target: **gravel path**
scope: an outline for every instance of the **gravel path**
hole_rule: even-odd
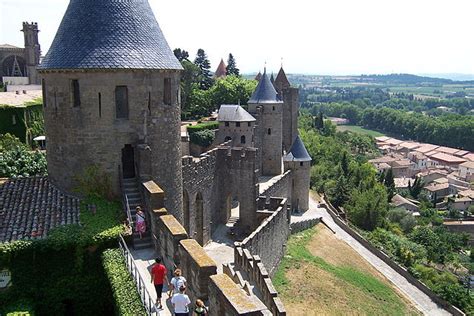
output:
[[[348,244],[373,266],[380,272],[398,288],[400,292],[404,294],[412,303],[416,308],[426,315],[434,316],[439,315],[450,315],[450,313],[440,307],[425,294],[406,280],[403,276],[398,273],[371,252],[336,224],[326,209],[318,207],[318,203],[310,195],[309,210],[302,215],[298,216],[292,216],[291,222],[294,222],[317,217],[323,217],[326,224],[336,232],[336,236]]]

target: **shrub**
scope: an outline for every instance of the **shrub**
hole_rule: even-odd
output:
[[[219,122],[215,121],[208,121],[210,122],[199,123],[199,124],[187,126],[187,129],[188,133],[192,134],[193,133],[204,130],[214,130],[219,128]]]
[[[190,133],[190,142],[197,145],[204,147],[207,147],[211,145],[215,138],[215,134],[213,130],[206,129],[208,130],[201,130],[196,132]]]
[[[134,282],[126,267],[123,255],[119,249],[108,249],[102,253],[103,266],[110,283],[112,290],[115,302],[116,311],[118,315],[145,315],[145,311],[137,291],[136,290]]]
[[[101,197],[105,198],[108,200],[114,200],[114,194],[112,190],[112,185],[111,180],[109,175],[101,170],[99,166],[95,165],[91,165],[93,166],[86,167],[81,174],[78,175],[74,178],[77,182],[77,187],[73,190],[84,196]]]

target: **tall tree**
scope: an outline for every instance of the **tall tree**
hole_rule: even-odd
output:
[[[319,130],[319,131],[323,130],[324,126],[324,124],[323,113],[320,111],[315,119],[315,128]]]
[[[199,50],[198,48],[196,59],[195,57],[194,64],[196,64],[200,69],[200,81],[199,85],[201,89],[207,90],[208,89],[212,86],[213,82],[212,75],[210,69],[211,67],[210,62],[204,50],[200,48]]]
[[[392,201],[391,200],[395,194],[395,185],[393,173],[392,169],[389,169],[385,175],[384,184],[387,190],[388,200],[388,201]]]
[[[227,63],[226,72],[227,75],[231,75],[240,76],[239,70],[236,65],[236,62],[234,56],[230,53],[228,57]]]
[[[177,59],[181,62],[183,62],[185,60],[189,60],[189,53],[185,50],[179,49],[181,48],[177,48],[173,50],[173,52]]]

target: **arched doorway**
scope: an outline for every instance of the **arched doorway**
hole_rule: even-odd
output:
[[[235,223],[239,220],[240,216],[240,204],[237,198],[238,197],[232,197],[232,195],[228,195],[226,201],[226,225],[230,227],[233,227]]]
[[[189,197],[186,190],[183,190],[183,211],[184,223],[184,227],[187,232],[189,236],[191,236],[190,227],[190,222],[189,203]]]
[[[204,239],[203,232],[204,234],[204,218],[203,199],[201,192],[197,193],[195,202],[196,218],[195,223],[196,227],[195,236],[196,241],[201,245],[203,245]]]
[[[123,177],[124,179],[129,178],[134,178],[135,176],[134,154],[134,150],[131,144],[126,144],[122,150],[122,167]]]

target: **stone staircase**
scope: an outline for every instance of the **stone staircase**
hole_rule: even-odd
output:
[[[142,239],[139,238],[139,234],[135,231],[136,211],[136,207],[140,206],[144,209],[144,205],[141,196],[138,182],[136,178],[128,178],[123,180],[123,194],[127,196],[131,215],[133,223],[133,245],[134,249],[141,249],[152,248],[153,246],[150,229],[149,218],[146,219],[147,223],[147,228],[146,232],[142,235]],[[144,213],[147,214],[147,212]]]

